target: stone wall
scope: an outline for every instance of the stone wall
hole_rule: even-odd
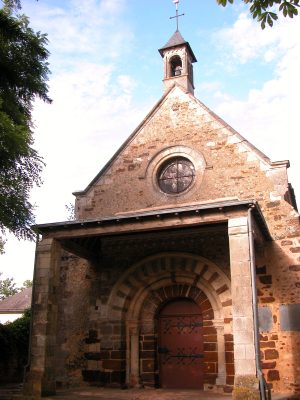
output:
[[[300,331],[285,331],[281,323],[280,306],[288,304],[300,304],[299,275],[300,268],[298,252],[300,241],[292,236],[286,239],[273,242],[268,245],[263,249],[258,249],[257,266],[257,277],[258,297],[260,306],[269,308],[271,317],[269,330],[261,332],[261,355],[263,372],[270,387],[276,392],[293,391],[300,392],[300,381],[299,377],[300,363]]]
[[[95,286],[97,282],[97,275],[92,265],[85,261],[64,251],[61,258],[59,285],[57,295],[59,299],[58,314],[57,343],[56,352],[56,387],[77,385],[82,382],[82,370],[86,369],[88,362],[85,353],[89,351],[87,341],[93,342],[94,336],[86,329],[89,325],[89,316],[91,304],[91,297]]]
[[[92,186],[84,192],[77,194],[76,207],[77,218],[95,218],[146,209],[170,207],[193,203],[213,202],[222,199],[254,199],[259,202],[273,237],[282,239],[287,235],[300,236],[298,213],[284,200],[288,198],[287,162],[273,163],[224,122],[193,97],[182,92],[179,88],[174,88],[158,106],[153,114],[147,117],[126,143],[126,145],[95,179]],[[169,196],[162,192],[157,185],[156,174],[162,162],[176,154],[189,158],[195,166],[196,172],[195,182],[191,189],[178,196]]]
[[[126,316],[130,307],[130,300],[138,290],[139,284],[143,279],[131,266],[154,254],[173,252],[183,247],[187,254],[197,254],[214,261],[228,278],[230,277],[228,240],[226,229],[214,233],[212,229],[205,233],[192,229],[185,232],[176,231],[157,234],[152,233],[124,238],[104,238],[102,244],[102,257],[98,264],[94,265],[64,252],[61,263],[59,295],[61,299],[59,314],[56,378],[58,385],[76,385],[84,382],[108,386],[123,386],[126,382]],[[279,309],[280,304],[300,304],[298,284],[299,265],[295,264],[294,251],[298,248],[297,239],[291,238],[256,247],[257,265],[257,281],[259,305],[270,309],[271,323],[269,330],[261,332],[261,351],[263,372],[270,387],[276,391],[299,391],[299,353],[300,333],[281,331]],[[155,357],[157,342],[157,332],[155,328],[155,314],[153,310],[152,323],[146,317],[140,328],[138,335],[140,358],[140,384],[147,386],[154,386],[159,384],[157,361]],[[205,341],[206,354],[205,363],[206,383],[208,387],[216,384],[216,372],[219,364],[214,353],[217,345],[215,328],[210,320],[206,320],[207,335]],[[234,381],[234,365],[232,323],[232,317],[230,311],[223,319],[226,379],[225,390],[232,388]],[[188,270],[195,278],[197,269],[181,262],[179,257],[173,268],[178,268],[182,273]],[[160,267],[152,263],[147,268],[141,267],[144,272],[149,268],[148,274],[158,274]],[[176,290],[185,291],[187,286],[180,284]],[[231,302],[229,298],[222,304],[231,308]],[[118,282],[122,276],[126,276],[125,285]],[[218,289],[221,294],[226,289],[226,285]],[[209,279],[213,280],[213,271]]]
[[[202,234],[192,229],[186,233],[178,232],[170,232],[168,244],[164,240],[165,233],[157,234],[147,234],[140,236],[138,250],[131,245],[133,238],[128,238],[128,244],[124,239],[119,242],[117,238],[103,239],[102,257],[98,265],[91,266],[85,261],[66,253],[62,257],[59,295],[61,299],[59,311],[57,357],[57,384],[65,386],[81,384],[85,382],[105,386],[123,386],[126,382],[126,351],[128,347],[126,336],[126,325],[131,301],[139,290],[140,285],[146,280],[159,280],[162,273],[167,275],[165,287],[157,292],[151,290],[151,297],[142,300],[139,320],[140,324],[138,334],[140,358],[140,383],[144,386],[157,386],[159,383],[156,353],[157,346],[156,309],[153,304],[159,306],[169,300],[178,296],[188,297],[197,302],[202,310],[204,321],[204,355],[205,385],[215,387],[218,368],[217,333],[214,320],[216,316],[205,294],[197,287],[193,288],[196,282],[196,277],[209,285],[214,285],[217,291],[216,295],[223,299],[223,307],[229,308],[226,317],[221,322],[227,326],[225,339],[226,359],[224,363],[227,373],[225,385],[232,386],[234,371],[230,310],[230,297],[227,286],[216,271],[207,266],[199,267],[193,259],[197,249],[199,253],[217,260],[224,276],[229,276],[229,266],[228,241],[225,228],[216,233],[211,229]],[[166,254],[166,250],[172,255],[181,245],[188,257],[166,258],[165,268],[159,260],[155,263],[151,261],[135,270],[130,267],[153,254]],[[119,282],[123,275],[124,283]],[[170,279],[175,279],[176,285]]]

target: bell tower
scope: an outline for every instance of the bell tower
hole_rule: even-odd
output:
[[[176,18],[176,30],[169,40],[159,51],[163,59],[164,67],[164,91],[166,91],[175,84],[179,84],[181,86],[189,93],[194,94],[193,69],[193,63],[197,61],[195,56],[188,42],[185,41],[178,29],[178,18],[184,14],[178,15],[178,6],[179,0],[175,0],[173,1],[176,6],[176,16],[171,18]]]

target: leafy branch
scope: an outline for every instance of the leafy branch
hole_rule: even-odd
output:
[[[273,6],[279,5],[278,11],[285,17],[293,18],[293,17],[298,15],[298,9],[300,6],[300,0],[241,0],[246,4],[250,5],[249,11],[253,18],[260,22],[262,29],[265,29],[266,25],[272,27],[274,23],[278,18],[277,13],[271,10]],[[224,7],[228,4],[233,4],[235,0],[217,0],[218,4]]]

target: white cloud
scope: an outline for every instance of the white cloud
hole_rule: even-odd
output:
[[[35,4],[30,12],[24,10],[31,18],[34,29],[48,32],[52,55],[50,59],[52,72],[49,83],[50,95],[54,103],[49,105],[36,100],[33,115],[36,127],[34,135],[35,139],[34,146],[45,159],[46,165],[43,174],[44,183],[41,188],[33,188],[31,201],[37,205],[36,214],[37,223],[54,222],[68,219],[65,204],[74,202],[73,191],[84,189],[128,136],[148,111],[150,104],[135,105],[132,100],[132,93],[135,87],[134,79],[118,71],[118,64],[125,52],[130,51],[132,34],[130,28],[121,18],[124,8],[125,0],[83,1],[75,0],[69,3],[69,8],[50,8],[42,2]],[[6,255],[1,256],[1,270],[6,276],[15,276],[20,284],[26,279],[31,277],[33,266],[34,244],[26,242],[19,242],[10,235],[6,247]],[[20,265],[20,254],[24,255]]]
[[[272,28],[266,27],[266,29],[262,30],[259,23],[251,18],[248,13],[241,13],[236,21],[231,28],[225,28],[220,30],[215,33],[214,38],[215,42],[219,44],[219,50],[225,58],[225,65],[230,59],[231,63],[228,65],[232,66],[232,62],[236,64],[244,64],[251,60],[259,59],[268,62],[272,61],[276,58],[278,59],[288,50],[298,45],[299,23],[297,18],[293,20],[281,18]]]
[[[221,82],[217,81],[211,81],[207,82],[204,82],[200,83],[199,87],[199,91],[200,93],[205,92],[210,92],[218,90],[221,88]]]
[[[76,190],[85,188],[136,126],[145,114],[150,104],[136,107],[132,100],[132,91],[135,83],[131,77],[124,75],[116,75],[112,67],[83,62],[78,64],[75,70],[58,75],[51,81],[50,94],[53,99],[53,105],[46,105],[39,101],[36,105],[34,115],[37,127],[35,134],[37,148],[44,157],[47,164],[44,174],[44,184],[42,188],[34,191],[34,200],[39,204],[38,217],[39,222],[48,222],[67,218],[64,205],[73,200],[71,193]],[[51,210],[48,209],[51,202]]]
[[[130,27],[122,17],[126,4],[126,0],[87,0],[83,1],[79,0],[72,0],[67,2],[61,7],[50,7],[46,3],[40,2],[28,8],[28,13],[31,17],[30,20],[35,27],[48,35],[50,52],[55,56],[55,60],[54,67],[58,67],[57,56],[63,56],[66,63],[66,56],[71,54],[78,58],[81,54],[85,54],[85,58],[89,55],[103,61],[112,58],[117,58],[122,52],[126,51],[130,48],[133,35]],[[126,46],[123,45],[126,40]]]
[[[274,73],[260,88],[249,91],[246,100],[239,100],[217,91],[217,95],[221,100],[215,109],[222,117],[273,160],[290,159],[291,167],[289,174],[291,182],[295,187],[298,200],[300,200],[300,189],[298,181],[300,168],[300,163],[298,153],[298,107],[300,88],[300,76],[299,72],[300,58],[300,43],[298,39],[300,35],[300,20],[281,19],[279,24],[273,28],[262,31],[257,24],[242,14],[233,27],[227,30],[222,30],[221,34],[226,38],[228,57],[231,57],[230,63],[242,63],[254,58],[258,61],[262,59],[276,61]]]

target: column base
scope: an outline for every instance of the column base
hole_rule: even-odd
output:
[[[40,399],[42,395],[42,375],[43,375],[41,371],[31,371],[28,369],[25,373],[25,377],[23,387],[23,398],[28,399]]]
[[[41,399],[43,396],[54,395],[56,394],[56,389],[54,380],[45,379],[44,372],[40,371],[29,370],[25,372],[25,377],[23,387],[23,393],[24,399],[32,400]]]
[[[240,375],[235,377],[234,388],[232,394],[232,399],[235,400],[260,400],[259,382],[257,377],[254,375]]]

